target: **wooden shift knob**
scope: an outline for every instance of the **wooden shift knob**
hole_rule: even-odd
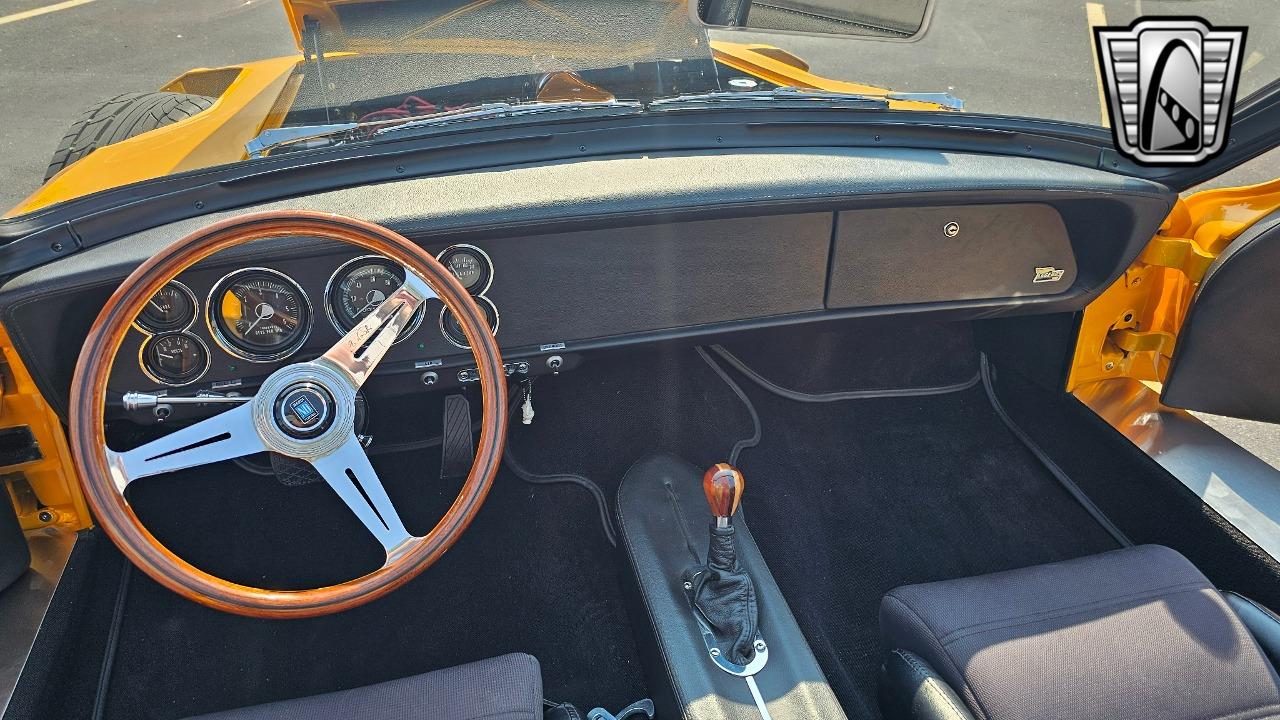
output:
[[[744,479],[741,472],[727,463],[717,463],[706,471],[703,478],[704,491],[712,514],[718,518],[729,518],[737,511],[743,495],[744,487]]]

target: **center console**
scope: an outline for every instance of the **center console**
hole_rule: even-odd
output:
[[[840,720],[846,718],[756,545],[738,505],[744,491],[742,474],[726,465],[715,465],[705,474],[684,460],[666,454],[639,460],[627,473],[618,491],[618,509],[623,545],[634,572],[637,617],[647,618],[649,633],[641,632],[641,640],[651,643],[645,656],[659,716],[699,720],[803,720],[819,717]]]

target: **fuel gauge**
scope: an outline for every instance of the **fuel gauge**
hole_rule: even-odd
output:
[[[165,385],[176,386],[188,385],[202,378],[211,365],[208,348],[198,337],[184,332],[168,332],[156,335],[148,339],[141,349],[141,363],[143,371],[152,379]]]
[[[135,319],[135,323],[142,329],[152,334],[185,329],[190,326],[196,315],[197,301],[191,290],[185,285],[176,281],[171,281],[163,287],[153,296]]]

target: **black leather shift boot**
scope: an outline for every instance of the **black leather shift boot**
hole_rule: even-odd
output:
[[[755,587],[750,577],[741,567],[737,560],[734,527],[717,528],[713,522],[711,527],[707,563],[687,569],[684,580],[692,586],[689,590],[690,599],[713,628],[721,651],[730,662],[740,665],[747,665],[754,655],[753,642],[758,628],[758,611]]]
[[[707,547],[707,504],[702,485],[702,471],[681,459],[662,454],[638,461],[628,472],[618,492],[619,537],[635,575],[641,641],[654,643],[642,656],[650,671],[650,689],[659,705],[657,717],[690,720],[760,720],[761,715],[744,680],[722,670],[707,655],[699,625],[682,584],[683,574],[693,565],[701,564]],[[830,688],[741,515],[734,516],[736,562],[752,579],[759,631],[770,646],[767,666],[755,678],[774,720],[845,720],[845,715]]]

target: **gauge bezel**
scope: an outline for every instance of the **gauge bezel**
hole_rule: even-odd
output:
[[[438,323],[441,334],[447,342],[463,350],[471,350],[470,346],[461,344],[451,337],[445,328],[445,315],[450,311],[447,306],[441,308],[439,315]],[[485,296],[475,296],[474,300],[488,305],[493,311],[494,322],[490,333],[496,338],[500,325],[500,314],[494,302]]]
[[[297,281],[281,271],[266,267],[254,266],[235,270],[223,276],[212,287],[206,299],[205,308],[205,319],[211,336],[219,347],[229,354],[247,361],[259,363],[273,362],[287,358],[296,353],[309,339],[314,323],[314,309],[309,296]],[[237,276],[258,272],[275,276],[293,288],[305,307],[307,316],[304,328],[297,338],[279,350],[269,353],[257,353],[239,348],[230,338],[226,337],[215,316],[212,304],[214,297],[222,293]]]
[[[482,296],[490,289],[496,271],[491,258],[482,248],[469,244],[455,244],[447,247],[436,255],[436,259],[448,269],[448,265],[443,258],[451,252],[465,250],[477,254],[482,260],[486,268],[486,274],[483,286],[476,289],[468,290],[468,293],[474,296]]]
[[[212,358],[209,346],[197,335],[187,330],[172,330],[153,334],[149,334],[146,340],[140,344],[138,352],[138,364],[144,375],[153,381],[167,387],[184,387],[199,382],[210,371],[212,364]],[[146,360],[146,350],[153,343],[169,335],[181,336],[194,341],[204,352],[205,361],[203,369],[190,380],[179,382],[166,379],[155,373]]]
[[[325,286],[324,297],[324,304],[327,316],[332,326],[340,337],[346,335],[351,329],[344,329],[338,319],[333,300],[332,291],[338,278],[349,268],[358,264],[373,261],[383,262],[393,267],[397,267],[396,263],[390,259],[380,255],[372,254],[367,254],[353,258],[339,266],[330,276]],[[410,337],[420,326],[425,316],[425,301],[419,307],[410,319],[410,323],[406,326],[392,343],[394,345]],[[402,266],[398,266],[404,273],[409,271]]]
[[[191,315],[185,324],[173,328],[163,329],[152,328],[143,321],[144,314],[140,311],[131,324],[134,328],[150,337],[170,332],[188,332],[195,325],[201,310],[201,303],[193,291],[185,284],[177,280],[170,280],[165,287],[172,285],[176,287],[188,297],[191,307]]]

